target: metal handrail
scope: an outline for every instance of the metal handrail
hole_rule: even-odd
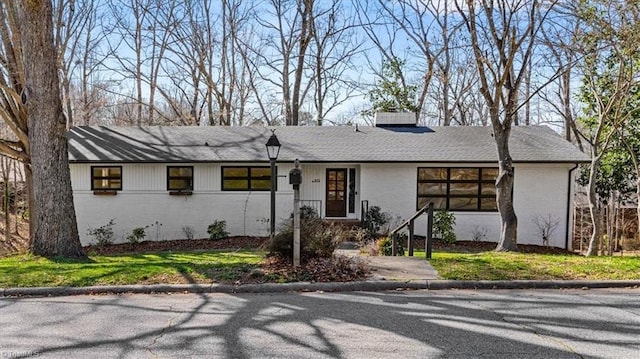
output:
[[[361,203],[361,214],[360,218],[361,226],[364,227],[365,227],[367,218],[367,214],[369,210],[369,201],[367,200],[362,200]]]
[[[405,227],[407,227],[409,231],[408,246],[409,256],[413,256],[414,223],[418,217],[425,213],[427,214],[427,234],[425,244],[426,259],[431,259],[432,255],[432,240],[433,212],[434,204],[431,202],[419,210],[412,216],[390,232],[389,235],[392,240],[392,256],[397,256],[397,244],[398,232]]]

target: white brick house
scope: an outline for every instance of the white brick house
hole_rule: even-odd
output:
[[[86,231],[115,219],[116,240],[123,241],[133,228],[155,224],[147,233],[147,239],[185,239],[182,227],[193,227],[197,237],[206,237],[206,227],[215,220],[225,220],[231,235],[268,236],[270,172],[265,143],[272,132],[262,127],[74,127],[69,133],[70,166],[79,230],[83,245],[92,242]],[[495,203],[496,150],[490,127],[420,127],[390,123],[373,127],[278,127],[275,133],[282,144],[277,166],[277,218],[281,220],[288,217],[292,211],[293,192],[287,177],[295,159],[300,159],[303,175],[301,198],[304,204],[315,207],[323,218],[360,220],[362,204],[380,207],[384,211],[405,219],[429,201],[456,214],[455,231],[459,239],[469,239],[482,232],[489,241],[498,239],[500,222]],[[519,220],[519,243],[541,244],[533,217],[550,215],[560,222],[549,241],[550,245],[563,248],[568,245],[575,167],[589,158],[547,127],[513,127],[510,145],[515,168],[514,203]],[[424,234],[425,225],[419,222],[415,233]]]

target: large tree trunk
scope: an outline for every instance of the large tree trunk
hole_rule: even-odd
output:
[[[30,214],[32,228],[30,244],[30,249],[34,254],[50,257],[84,257],[79,238],[71,186],[66,137],[66,120],[63,113],[56,62],[56,52],[53,41],[52,22],[52,5],[49,0],[20,1],[18,6],[21,22],[21,31],[26,79],[29,138],[31,154],[32,178],[32,196]]]
[[[496,187],[497,196],[496,197],[498,210],[501,218],[501,229],[499,242],[495,251],[517,251],[517,217],[514,210],[513,201],[514,169],[511,156],[510,156],[508,143],[510,132],[510,127],[503,128],[494,126],[494,134],[497,146],[499,159],[499,172]]]

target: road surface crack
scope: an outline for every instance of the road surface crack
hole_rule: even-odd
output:
[[[144,347],[149,353],[155,357],[159,356],[153,352],[152,347],[164,336],[168,329],[172,328],[175,320],[181,313],[178,312],[167,321],[167,325],[161,329],[159,333],[155,336],[150,344]],[[173,310],[173,306],[169,306],[169,311]]]
[[[574,349],[574,347],[564,341],[552,336],[547,335],[546,333],[523,323],[508,320],[504,315],[498,312],[492,308],[476,303],[474,304],[493,314],[497,317],[503,322],[509,324],[515,325],[543,339],[554,342],[561,347],[565,348],[569,352],[575,355],[580,359],[584,359],[584,357]]]

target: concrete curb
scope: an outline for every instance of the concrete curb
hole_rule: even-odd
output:
[[[323,283],[297,282],[280,284],[274,283],[237,285],[215,284],[179,284],[104,286],[74,287],[35,287],[13,288],[0,288],[0,297],[45,297],[83,295],[135,293],[141,294],[162,293],[270,293],[295,292],[315,292],[320,291],[331,292],[364,291],[412,290],[423,289],[430,290],[463,289],[558,289],[625,288],[640,288],[640,280],[614,280],[602,281],[572,280],[566,281],[556,280],[470,281],[442,280],[417,280],[408,282],[394,281],[327,282]]]

